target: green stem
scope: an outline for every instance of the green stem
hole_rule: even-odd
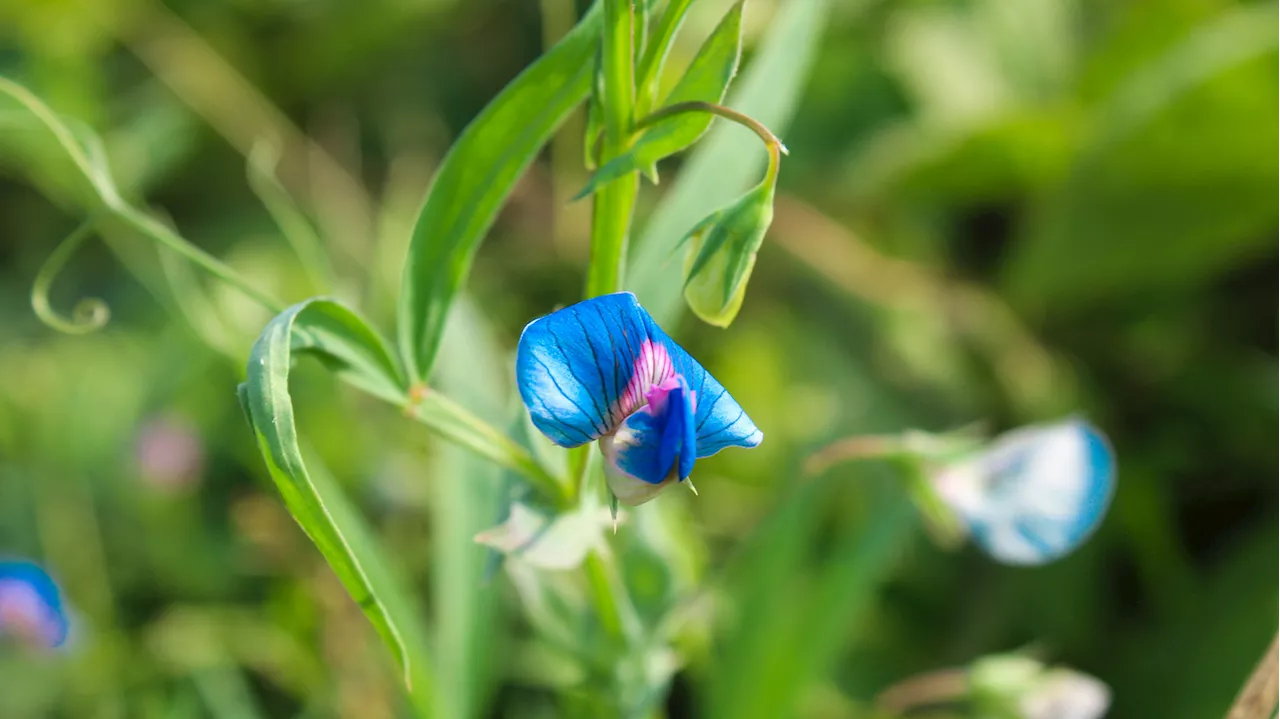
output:
[[[713,103],[701,101],[690,101],[673,104],[660,109],[648,115],[636,122],[634,129],[638,130],[679,114],[699,112],[715,115],[739,124],[753,131],[764,143],[769,154],[769,162],[764,181],[770,183],[776,181],[781,156],[788,154],[787,146],[763,124],[747,115],[727,107]]]
[[[170,229],[124,201],[112,183],[106,167],[100,160],[96,162],[87,155],[81,145],[50,109],[22,86],[0,76],[0,92],[9,96],[21,104],[38,119],[53,136],[91,185],[106,211],[137,231],[174,251],[237,288],[272,311],[277,313],[283,309],[284,305],[268,294],[258,290],[229,266],[190,243]]]
[[[636,647],[641,642],[641,628],[638,616],[627,595],[626,590],[611,554],[604,550],[590,551],[584,563],[592,600],[603,628],[610,637],[629,647]]]
[[[279,148],[266,141],[259,141],[250,150],[247,160],[247,178],[249,186],[272,218],[286,241],[294,251],[313,290],[320,293],[329,292],[334,285],[334,274],[320,238],[310,221],[298,206],[275,174],[280,152]]]
[[[630,143],[635,102],[633,39],[633,11],[631,0],[605,0],[601,60],[602,64],[604,132],[600,161],[602,165],[626,152]],[[599,188],[593,197],[592,246],[587,279],[587,296],[591,297],[615,292],[619,289],[624,272],[627,238],[634,204],[638,191],[638,175],[631,173]]]
[[[257,289],[245,278],[225,263],[189,242],[168,227],[128,204],[122,202],[108,204],[113,215],[133,229],[189,260],[214,276],[226,282],[274,313],[282,312],[285,305],[269,294]]]
[[[572,503],[572,493],[566,485],[545,470],[530,453],[503,433],[474,415],[460,404],[433,390],[418,390],[420,398],[416,399],[411,395],[401,398],[409,415],[443,437],[499,465],[520,473],[558,508],[569,508]]]

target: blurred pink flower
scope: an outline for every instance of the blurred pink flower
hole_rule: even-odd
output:
[[[142,425],[137,436],[136,455],[139,471],[143,482],[156,489],[167,491],[180,491],[191,487],[199,481],[203,471],[205,458],[203,443],[194,426],[182,417],[170,414],[153,416]]]

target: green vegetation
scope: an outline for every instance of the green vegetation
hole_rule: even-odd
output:
[[[53,574],[72,613],[68,646],[45,652],[0,638],[0,717],[622,717],[849,718],[1012,716],[1009,693],[1084,672],[1110,687],[1112,717],[1221,717],[1277,631],[1277,416],[1277,11],[1274,4],[1225,2],[708,0],[263,2],[13,0],[0,8],[0,557],[30,557]],[[526,323],[563,305],[627,289],[727,387],[764,433],[764,444],[698,461],[696,495],[673,489],[621,515],[614,534],[597,450],[559,450],[534,428],[515,388],[514,347]],[[1120,466],[1110,514],[1080,551],[1041,568],[1002,566],[973,547],[914,462],[867,447],[922,447],[942,435],[965,451],[1001,430],[1080,415],[1107,434]]]

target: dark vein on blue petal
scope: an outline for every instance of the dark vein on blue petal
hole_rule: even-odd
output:
[[[709,410],[727,393],[727,389],[722,386],[720,394],[708,405],[709,409],[707,415],[703,417],[695,428],[695,432],[700,432],[703,426],[713,413],[714,412]]]
[[[699,434],[697,438],[702,439],[709,438],[725,431],[736,424],[745,414],[745,410],[740,407],[740,413],[734,420],[724,425],[715,431],[709,432],[705,435]]]
[[[585,388],[586,384],[575,372],[573,366],[573,361],[569,354],[564,350],[561,344],[557,333],[549,326],[547,331],[553,338],[557,349],[560,353],[564,360],[565,366],[573,379],[581,386]],[[596,416],[601,422],[605,421],[605,412],[601,411],[595,397],[591,397],[593,407],[597,412]],[[607,432],[607,427],[600,427],[595,425],[595,418],[593,418],[593,427],[603,434]],[[590,413],[583,412],[590,417]],[[594,350],[592,347],[592,352],[594,356]],[[587,344],[590,346],[589,339]]]
[[[541,398],[534,396],[533,398],[542,409],[543,417],[548,421],[556,424],[565,429],[578,433],[584,437],[582,444],[594,441],[590,434],[571,424],[566,422],[555,415]]]
[[[702,397],[704,392],[702,392],[709,374],[704,367],[700,379],[699,386],[694,395],[696,397]],[[710,416],[711,405],[705,405],[706,412],[703,418],[703,420]],[[696,365],[696,361],[689,357],[689,362]],[[697,432],[701,425],[695,426],[695,433]]]
[[[600,385],[600,394],[604,397],[606,406],[602,414],[602,419],[607,426],[611,424],[613,419],[609,411],[608,391],[602,367],[589,331],[579,315],[576,307],[572,307],[571,310],[572,317],[576,320],[583,332],[585,340],[591,352],[593,363],[596,367]]]
[[[620,363],[617,356],[617,351],[613,337],[612,329],[608,321],[599,307],[599,305],[595,305],[597,313],[600,318],[602,326],[604,326],[609,341],[611,357],[613,364],[613,372],[615,393],[613,399],[614,404],[620,402],[623,393],[621,385],[619,381],[619,369]],[[615,417],[610,419],[621,419]]]
[[[563,396],[584,416],[590,419],[591,415],[578,404],[576,400],[566,393],[559,384],[551,370],[542,359],[535,354],[534,359],[543,367],[552,383],[559,392]],[[600,430],[595,425],[593,420],[592,427],[595,430]],[[574,427],[580,432],[582,432],[581,428]],[[590,435],[584,432],[588,437]],[[570,372],[572,376],[572,370]]]

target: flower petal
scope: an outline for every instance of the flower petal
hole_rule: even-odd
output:
[[[517,379],[521,395],[536,427],[556,443],[567,448],[584,444],[616,430],[628,416],[644,405],[649,390],[676,375],[682,376],[697,400],[693,424],[697,457],[709,456],[728,446],[755,447],[763,436],[738,403],[701,365],[662,331],[629,291],[589,299],[530,322],[522,333],[517,352]]]
[[[1099,524],[1110,502],[1114,486],[1115,464],[1104,436],[1085,422],[1073,420],[1053,425],[1023,428],[1000,436],[983,454],[945,470],[935,480],[939,493],[969,525],[976,541],[997,560],[1012,564],[1042,564],[1064,556],[1082,543]]]
[[[44,570],[31,562],[20,560],[0,561],[0,632],[17,636],[51,648],[61,646],[67,639],[69,623],[63,608],[58,588],[54,582]]]
[[[627,418],[615,434],[602,437],[601,444],[606,477],[613,492],[622,502],[634,506],[654,497],[673,480],[682,481],[690,475],[696,459],[696,443],[694,429],[695,399],[682,377],[674,377],[651,389],[647,395],[648,404]]]

